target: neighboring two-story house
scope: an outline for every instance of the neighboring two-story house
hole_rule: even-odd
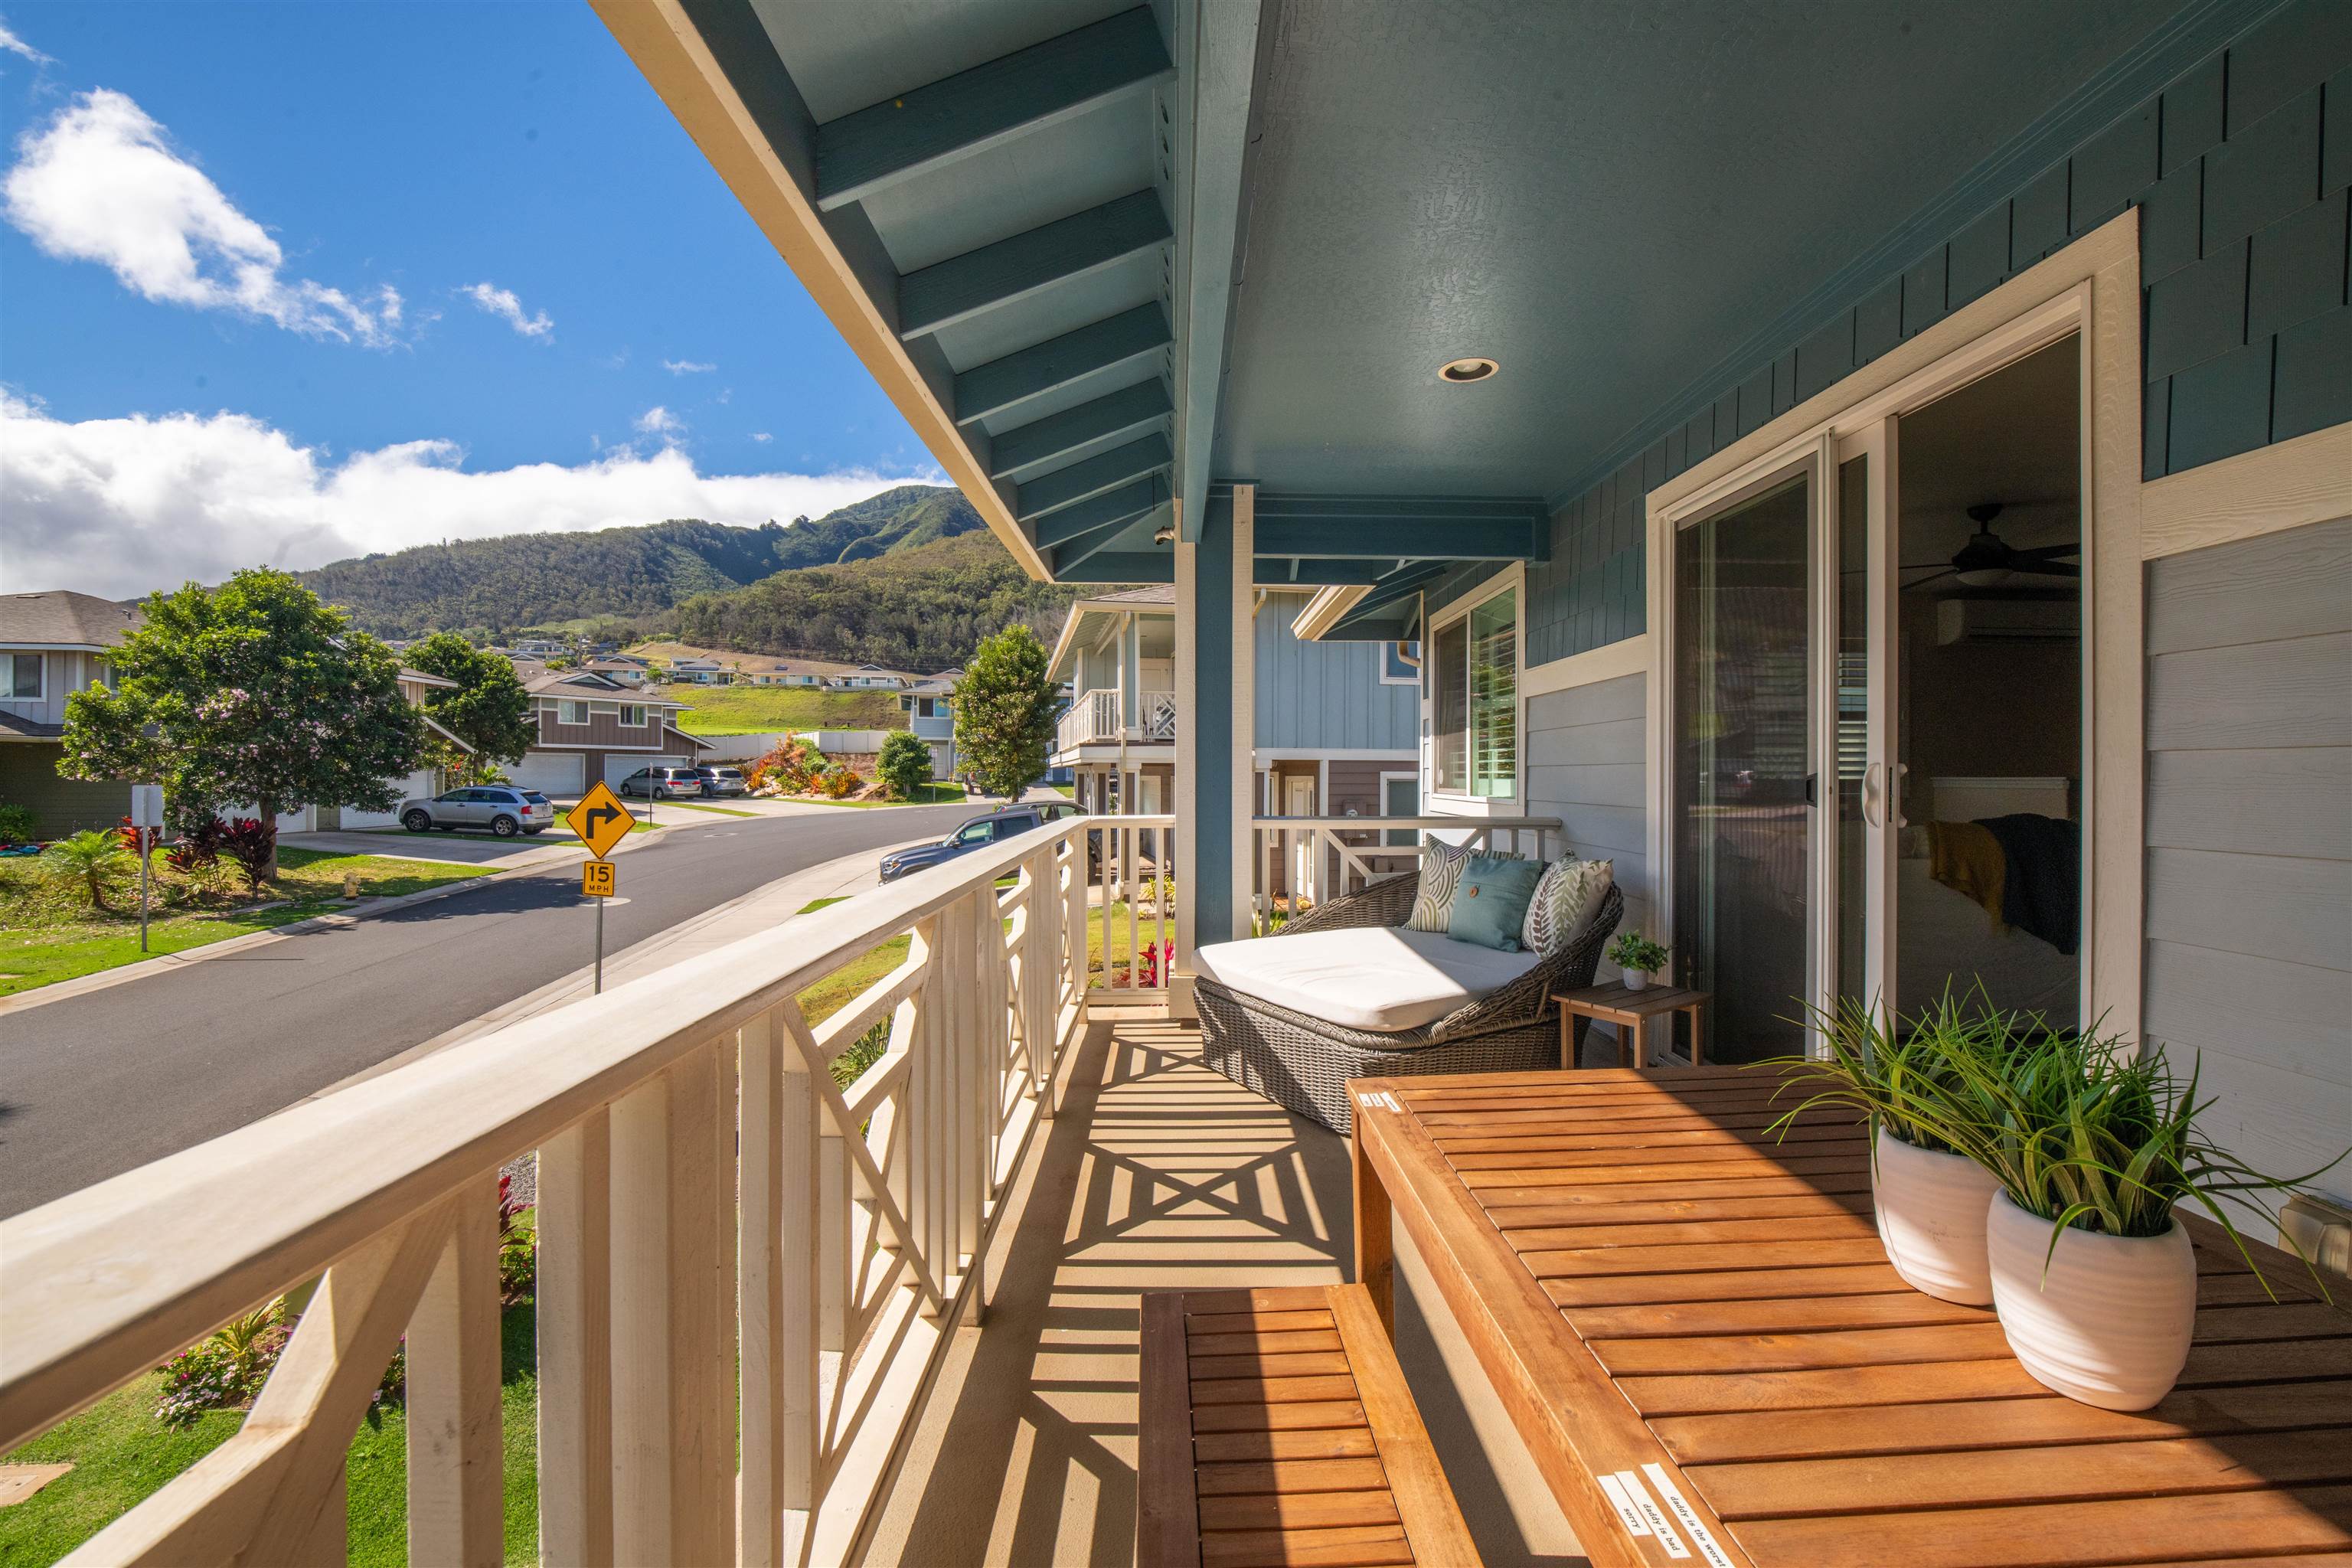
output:
[[[85,828],[111,826],[129,811],[128,783],[84,783],[61,778],[58,773],[67,699],[73,692],[110,681],[110,653],[142,619],[140,608],[84,594],[60,591],[0,595],[0,802],[31,808],[42,837],[58,837]]]
[[[899,705],[908,717],[908,730],[929,744],[933,754],[934,776],[941,779],[954,777],[958,762],[954,740],[953,693],[962,673],[959,668],[913,679],[899,695]]]
[[[1413,816],[1419,811],[1418,737],[1420,712],[1418,652],[1414,645],[1301,641],[1291,626],[1312,595],[1270,588],[1260,595],[1255,613],[1255,815],[1273,816]],[[1175,606],[1173,587],[1160,584],[1095,595],[1074,603],[1052,655],[1049,676],[1071,688],[1072,702],[1061,718],[1050,763],[1075,770],[1078,801],[1090,811],[1171,812],[1179,710],[1174,672]],[[1314,877],[1304,859],[1298,868],[1275,868],[1276,891]]]
[[[615,785],[640,768],[657,765],[692,765],[708,744],[677,728],[676,717],[687,705],[652,693],[633,690],[600,674],[583,670],[547,672],[525,683],[535,700],[540,740],[508,773],[514,783],[554,795],[578,795],[597,779]]]
[[[642,686],[647,680],[648,671],[643,660],[615,656],[606,656],[588,659],[582,668],[590,673],[599,675],[622,686],[633,689]]]
[[[669,676],[674,682],[702,685],[731,685],[735,673],[713,658],[687,658],[675,661],[670,668]]]

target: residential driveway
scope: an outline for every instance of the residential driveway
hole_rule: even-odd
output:
[[[594,914],[578,894],[577,851],[545,868],[512,871],[481,886],[331,929],[306,932],[0,1017],[0,1215],[10,1215],[235,1129],[435,1037],[575,970],[591,960]],[[814,807],[774,818],[710,816],[711,826],[636,837],[616,861],[623,898],[607,908],[606,952],[616,952],[777,879],[841,857],[948,831],[971,811],[958,805],[860,811]]]

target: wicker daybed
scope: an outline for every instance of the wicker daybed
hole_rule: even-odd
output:
[[[1622,917],[1622,893],[1612,884],[1583,932],[1564,950],[1497,989],[1425,1026],[1402,1031],[1377,1032],[1339,1026],[1237,991],[1203,973],[1194,984],[1207,1065],[1225,1077],[1344,1135],[1352,1130],[1352,1106],[1344,1085],[1352,1078],[1552,1069],[1560,1065],[1558,1010],[1550,995],[1592,984],[1601,952]],[[1324,904],[1264,940],[1356,927],[1402,927],[1412,910],[1421,877],[1416,872],[1382,880]],[[1579,1018],[1574,1037],[1580,1047],[1589,1021]]]

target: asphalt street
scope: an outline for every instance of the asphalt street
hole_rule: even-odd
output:
[[[580,897],[578,863],[567,861],[343,926],[311,931],[0,1017],[0,1216],[13,1215],[263,1117],[579,969],[593,959],[593,910]],[[947,831],[974,810],[963,805],[754,818],[667,832],[615,859],[624,899],[606,913],[606,952],[612,954],[776,879],[856,852]]]

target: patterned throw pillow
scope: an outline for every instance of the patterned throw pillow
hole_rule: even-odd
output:
[[[1470,845],[1456,846],[1433,840],[1425,843],[1422,850],[1420,881],[1406,929],[1440,933],[1449,932],[1451,910],[1468,859],[1482,852]],[[1514,853],[1492,857],[1502,859],[1523,859]]]
[[[1547,958],[1559,954],[1584,933],[1613,880],[1613,862],[1570,858],[1556,862],[1547,870],[1528,907],[1520,939],[1522,949]]]

